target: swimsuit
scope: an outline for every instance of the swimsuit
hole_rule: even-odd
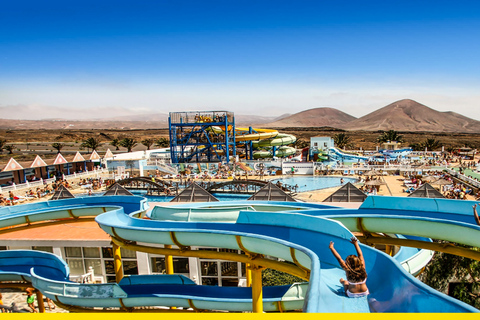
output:
[[[347,288],[346,292],[347,296],[351,298],[356,298],[365,296],[369,295],[369,291],[367,288],[367,290],[363,292],[354,293],[350,292]],[[356,283],[353,283],[347,280],[347,282],[351,285],[356,285],[365,284],[367,280],[366,278],[364,281]]]

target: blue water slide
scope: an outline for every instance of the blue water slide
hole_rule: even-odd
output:
[[[410,237],[428,237],[451,240],[466,244],[479,242],[470,239],[480,228],[468,220],[466,210],[470,203],[452,200],[411,203],[412,199],[387,197],[369,197],[359,209],[341,209],[318,204],[248,201],[248,208],[242,208],[227,221],[217,222],[213,219],[205,218],[210,212],[201,208],[220,206],[212,211],[217,215],[222,206],[229,211],[225,204],[189,204],[178,207],[187,210],[189,206],[194,209],[187,217],[181,210],[171,210],[163,215],[157,208],[150,216],[161,220],[139,219],[148,208],[140,197],[129,197],[125,196],[54,201],[34,208],[23,207],[26,216],[51,217],[56,208],[65,213],[65,208],[100,207],[106,212],[96,217],[99,226],[113,237],[130,242],[152,245],[164,244],[232,248],[277,257],[294,263],[310,271],[309,282],[285,286],[264,288],[264,311],[301,310],[309,312],[478,312],[475,308],[442,294],[420,282],[408,272],[403,262],[419,256],[423,251],[415,249],[397,253],[398,260],[368,246],[361,245],[365,257],[370,297],[353,299],[346,297],[338,278],[346,277],[328,248],[329,241],[334,241],[338,252],[343,256],[354,253],[354,248],[349,241],[353,231],[358,230],[358,219],[362,220],[364,229],[374,232],[385,232],[393,234],[404,234]],[[33,285],[47,296],[68,305],[88,307],[129,307],[151,305],[159,305],[214,310],[251,311],[251,289],[199,286],[186,279],[155,275],[126,277],[118,284],[78,284],[67,281],[68,270],[59,269],[55,276],[42,269],[42,265],[32,260],[30,264],[19,256],[16,263],[23,266],[24,271],[31,267],[30,274]],[[20,209],[0,211],[0,221],[11,219],[8,215],[22,216]],[[246,202],[238,201],[230,204],[239,207]],[[13,270],[5,270],[4,277]],[[445,235],[445,231],[451,231],[452,235]]]
[[[329,156],[331,160],[343,161],[354,162],[359,162],[357,161],[364,162],[369,160],[369,158],[368,157],[360,156],[343,152],[337,148],[333,147],[330,147],[328,151],[328,156]]]

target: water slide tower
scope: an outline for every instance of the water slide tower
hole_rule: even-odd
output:
[[[216,162],[229,163],[230,156],[236,156],[235,141],[235,120],[233,112],[221,111],[196,111],[191,112],[169,112],[169,130],[171,159],[172,163],[187,163]]]

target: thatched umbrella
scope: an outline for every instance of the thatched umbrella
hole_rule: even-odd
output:
[[[433,185],[448,185],[453,184],[453,182],[442,178],[440,179],[439,179],[429,184]]]
[[[366,172],[362,175],[369,176],[374,176],[381,175],[381,173],[377,171],[373,170],[371,170]]]
[[[386,185],[386,183],[380,180],[372,180],[365,182],[365,185],[378,186],[382,185]]]
[[[378,157],[382,157],[386,156],[382,153],[376,152],[378,153],[375,153],[369,156]]]
[[[426,177],[422,177],[421,180],[425,182],[431,182],[435,181],[439,179],[439,177],[433,176],[424,176]]]
[[[424,170],[430,170],[431,168],[431,166],[426,165],[422,165],[413,169]]]

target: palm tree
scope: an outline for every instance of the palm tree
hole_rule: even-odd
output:
[[[54,143],[53,142],[51,146],[58,151],[56,152],[59,153],[60,153],[62,148],[65,146],[64,144],[57,142]]]
[[[119,142],[120,146],[127,148],[128,151],[126,152],[131,152],[133,148],[137,145],[137,141],[132,138],[125,138]]]
[[[414,151],[420,151],[424,150],[424,148],[421,143],[412,143],[408,146]]]
[[[141,141],[142,144],[147,147],[147,150],[150,150],[150,147],[154,144],[154,140],[152,139],[145,139]]]
[[[94,137],[91,137],[83,141],[81,145],[82,147],[86,147],[88,149],[92,149],[92,152],[96,150],[101,144],[99,140],[100,139],[98,139]]]
[[[164,148],[169,147],[170,143],[169,145],[169,140],[167,138],[163,137],[160,138],[155,141],[155,146],[157,147]]]
[[[350,143],[351,137],[349,136],[345,133],[339,133],[335,135],[334,135],[333,139],[335,144],[340,148],[342,149],[347,145]]]
[[[422,144],[423,147],[430,151],[432,151],[440,147],[440,143],[439,141],[434,139],[435,138],[427,138]]]
[[[120,144],[120,140],[116,138],[114,139],[110,142],[110,145],[114,146],[115,148],[116,146],[116,150],[119,150]]]
[[[7,140],[5,139],[0,139],[0,152],[2,152],[5,148]]]
[[[2,148],[8,151],[10,153],[8,154],[13,154],[13,151],[15,147],[12,145],[6,145]]]
[[[403,142],[403,137],[400,135],[394,130],[389,130],[380,135],[377,139],[377,141],[381,143],[390,141],[391,142],[395,141],[398,142]]]

